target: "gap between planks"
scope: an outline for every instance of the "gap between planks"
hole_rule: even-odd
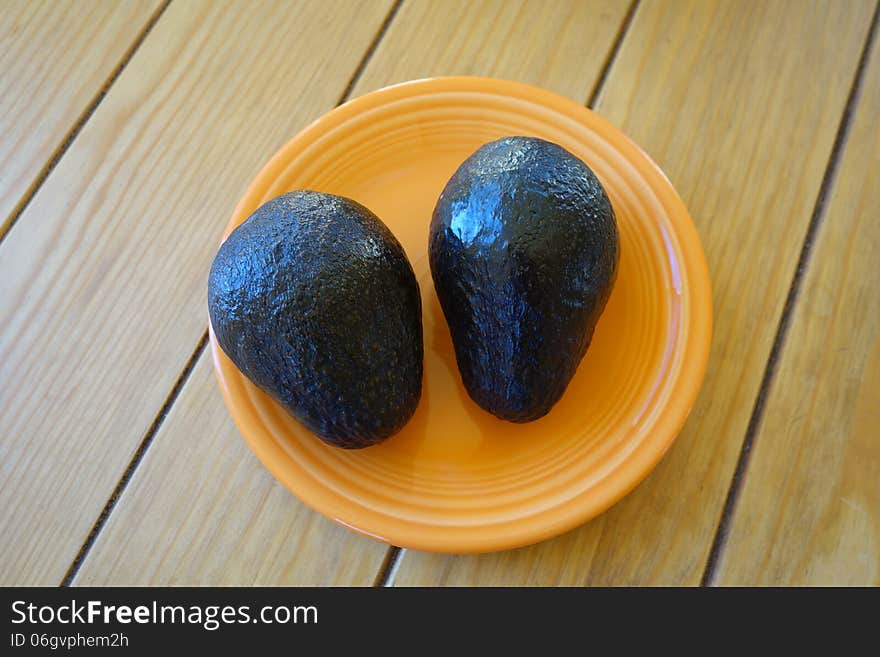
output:
[[[629,30],[639,6],[641,0],[633,0],[626,13],[610,49],[607,57],[594,86],[588,98],[586,106],[591,109],[595,106],[600,94],[604,87],[609,73],[617,57],[624,39]]]
[[[403,548],[394,546],[390,546],[377,574],[373,584],[374,587],[391,587],[401,562],[401,555]]]
[[[184,385],[205,349],[208,341],[208,333],[206,329],[156,416],[146,432],[144,437],[139,445],[98,517],[67,571],[60,586],[70,586],[125,489],[172,407]]]
[[[83,128],[100,104],[108,92],[170,4],[172,0],[165,0],[154,12],[137,35],[116,66],[83,111],[76,119],[72,125],[12,210],[8,217],[0,225],[0,244],[4,240],[44,183],[71,146]]]
[[[208,332],[206,328],[196,346],[139,445],[133,456],[69,567],[60,585],[67,588],[71,585],[126,488],[204,351],[208,341]],[[61,158],[161,16],[172,0],[165,0],[164,4],[156,11],[112,74],[46,166],[36,182],[33,191],[28,193],[16,208],[5,232],[0,232],[0,242],[14,222],[21,214],[54,167]],[[396,0],[390,9],[344,88],[335,106],[343,104],[349,97],[405,0]],[[392,547],[387,554],[377,576],[375,585],[380,587],[382,578],[395,569],[396,557],[393,552],[401,549]]]
[[[774,381],[779,361],[784,349],[792,317],[801,292],[802,282],[809,267],[816,240],[826,214],[829,198],[836,182],[841,160],[849,137],[851,126],[862,90],[865,70],[875,41],[880,10],[880,2],[878,2],[863,46],[826,168],[822,179],[795,270],[777,328],[735,468],[700,584],[701,587],[715,586],[719,566],[728,541],[731,526],[744,484],[757,434],[762,422],[767,398]]]

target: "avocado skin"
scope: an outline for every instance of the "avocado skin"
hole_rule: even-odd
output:
[[[460,166],[444,188],[433,212],[429,240],[430,267],[438,297],[452,336],[458,366],[467,392],[479,406],[500,418],[514,422],[528,422],[544,416],[561,397],[590,344],[596,322],[603,311],[615,281],[619,254],[619,236],[613,208],[600,182],[586,164],[560,146],[537,138],[507,137],[482,146]]]
[[[247,378],[285,407],[295,418],[328,443],[345,448],[360,448],[375,444],[398,432],[414,414],[421,392],[423,361],[421,302],[417,280],[404,251],[389,229],[370,210],[347,198],[309,191],[296,191],[267,202],[231,233],[216,255],[209,276],[208,301],[211,324],[220,347]]]

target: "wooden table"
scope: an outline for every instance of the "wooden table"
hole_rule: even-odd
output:
[[[0,21],[0,459],[0,583],[12,584],[635,585],[880,584],[880,51],[875,0],[624,1],[313,0],[294,2],[1,0]],[[251,454],[222,404],[206,349],[206,275],[225,221],[250,180],[274,151],[306,124],[346,99],[397,81],[446,74],[488,75],[534,83],[586,103],[632,136],[666,171],[691,211],[704,244],[713,282],[716,326],[706,383],[681,436],[650,477],[612,510],[573,532],[528,548],[483,556],[447,556],[398,550],[350,533],[311,511],[277,484]]]

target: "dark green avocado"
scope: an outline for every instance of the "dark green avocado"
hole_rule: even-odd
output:
[[[402,247],[381,220],[363,206],[347,198],[309,191],[296,191],[267,202],[231,233],[216,255],[209,275],[208,301],[211,324],[220,347],[246,377],[284,406],[293,416],[328,443],[345,448],[360,448],[375,444],[398,432],[414,413],[421,394],[423,359],[421,301],[417,280]]]
[[[437,294],[452,335],[458,365],[466,390],[478,405],[501,419],[524,423],[544,416],[561,397],[590,344],[596,322],[603,311],[615,281],[619,252],[618,230],[612,205],[600,182],[586,164],[560,146],[537,138],[507,137],[482,146],[459,167],[445,187],[433,212],[429,241],[430,266]]]

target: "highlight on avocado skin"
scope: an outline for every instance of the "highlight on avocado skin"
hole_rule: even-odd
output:
[[[615,281],[620,251],[617,223],[612,205],[599,180],[585,163],[558,145],[537,138],[508,137],[483,145],[458,168],[443,190],[433,213],[429,241],[430,266],[437,295],[450,329],[461,378],[471,398],[488,412],[511,422],[528,422],[544,416],[562,396],[589,346],[597,322],[604,309]]]
[[[266,202],[228,236],[214,259],[209,276],[208,305],[211,324],[219,346],[244,375],[325,442],[344,448],[362,448],[378,443],[397,433],[414,414],[421,395],[423,359],[421,300],[416,277],[400,243],[376,215],[352,199],[310,191],[295,191]]]

